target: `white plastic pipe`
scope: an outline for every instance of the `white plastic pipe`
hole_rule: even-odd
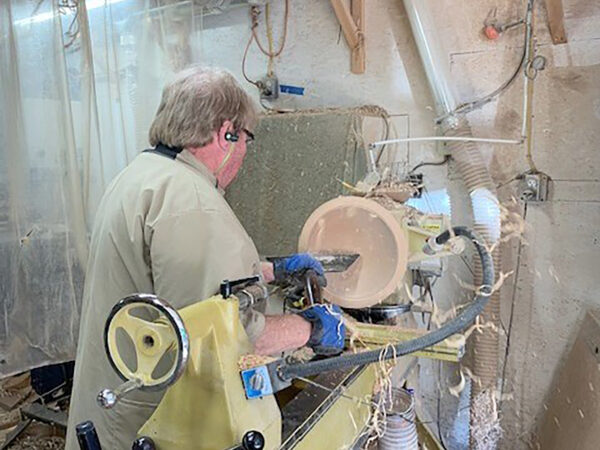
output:
[[[518,140],[510,139],[483,138],[471,137],[443,136],[432,136],[430,137],[423,137],[401,138],[374,142],[369,144],[369,148],[375,148],[383,145],[395,143],[407,142],[430,141],[453,141],[476,142],[500,144],[506,144],[517,145],[523,143],[523,139]]]
[[[457,105],[455,93],[450,81],[448,59],[442,48],[438,44],[440,40],[437,35],[436,27],[431,18],[429,10],[431,6],[428,2],[421,0],[404,0],[405,9],[410,22],[416,45],[418,49],[425,71],[425,73],[432,91],[437,111],[441,113],[448,113],[454,110]]]

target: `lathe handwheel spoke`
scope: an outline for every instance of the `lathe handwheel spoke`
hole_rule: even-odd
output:
[[[173,383],[182,373],[186,363],[189,351],[189,340],[181,319],[176,311],[165,302],[152,295],[136,294],[120,301],[112,310],[107,321],[105,329],[105,348],[111,364],[120,377],[126,380],[136,379],[141,381],[143,390],[159,390]],[[135,365],[125,361],[117,343],[120,329],[133,344],[135,359]],[[133,314],[138,309],[148,309],[158,314],[158,319],[144,319]],[[168,357],[173,359],[168,369],[155,373],[159,367],[163,369]]]

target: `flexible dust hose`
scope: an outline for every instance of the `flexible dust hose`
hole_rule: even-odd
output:
[[[501,213],[495,186],[478,147],[473,142],[461,142],[448,144],[448,149],[452,156],[456,167],[462,178],[471,199],[474,224],[473,228],[482,238],[487,245],[491,246],[500,239],[501,231]],[[472,382],[470,391],[471,405],[481,400],[481,393],[493,391],[496,385],[499,353],[499,337],[497,331],[492,328],[486,328],[471,335],[473,356],[471,366],[474,378],[478,382]],[[496,290],[492,295],[481,316],[482,322],[499,326],[500,318],[500,290]],[[464,122],[457,127],[446,131],[445,135],[458,136],[468,136],[472,134],[469,126]],[[474,282],[477,286],[482,278],[482,268],[476,259],[473,265]],[[501,247],[497,245],[492,254],[495,267],[500,267],[501,257]],[[471,424],[476,425],[475,408],[471,408]],[[477,446],[471,434],[472,447]]]
[[[467,306],[458,316],[444,325],[440,328],[425,335],[406,342],[402,342],[392,346],[388,346],[383,350],[375,350],[341,356],[305,363],[279,366],[278,371],[280,377],[285,380],[301,377],[305,377],[336,369],[345,369],[372,363],[382,360],[386,360],[416,352],[440,342],[452,335],[463,330],[473,323],[477,316],[481,314],[491,295],[494,283],[494,266],[492,258],[480,237],[473,231],[465,227],[453,227],[451,231],[446,231],[437,236],[435,240],[437,244],[442,245],[448,241],[452,235],[460,236],[469,239],[477,250],[483,271],[482,283],[472,303]]]

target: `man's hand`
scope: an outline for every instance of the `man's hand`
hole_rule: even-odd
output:
[[[341,310],[337,305],[325,304],[316,304],[298,314],[312,323],[312,331],[307,345],[313,349],[316,354],[329,356],[338,354],[342,352],[344,347],[346,331],[342,315]]]
[[[277,281],[282,281],[291,275],[297,274],[306,270],[311,269],[315,271],[320,276],[324,276],[324,269],[320,262],[308,253],[299,253],[287,257],[275,258],[272,259],[275,279]]]
[[[261,263],[261,272],[263,277],[263,281],[266,283],[270,283],[274,281],[275,277],[274,276],[274,272],[273,263],[264,261],[262,262]]]

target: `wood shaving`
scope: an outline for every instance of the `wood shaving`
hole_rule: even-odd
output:
[[[474,398],[471,403],[472,418],[471,425],[472,448],[475,450],[490,450],[497,449],[498,445],[503,433],[500,422],[495,395],[492,391],[483,391]]]
[[[25,436],[25,437],[18,439],[15,443],[8,447],[8,450],[63,450],[65,447],[65,438],[55,436],[49,437],[43,437]]]

